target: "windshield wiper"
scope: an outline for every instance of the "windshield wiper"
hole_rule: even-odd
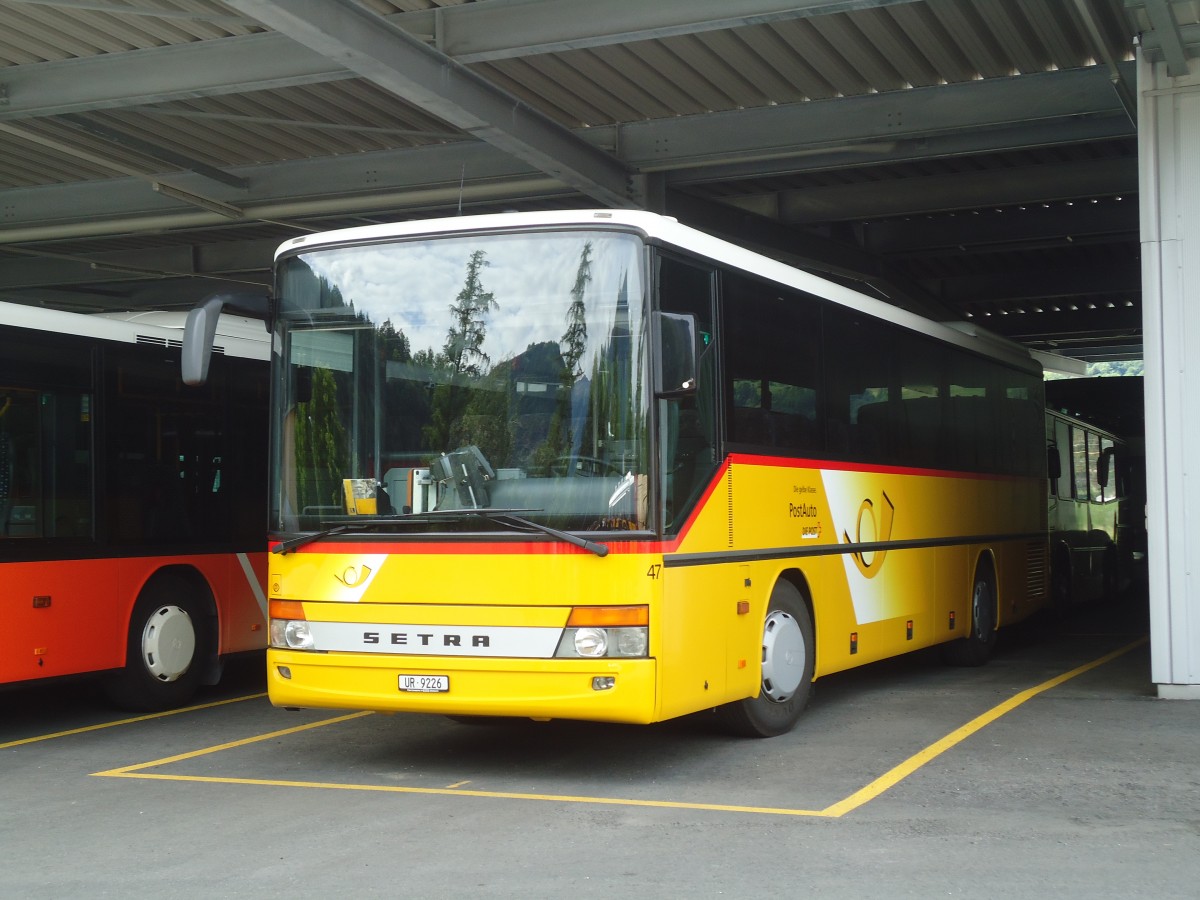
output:
[[[349,531],[424,519],[445,518],[463,518],[473,516],[494,520],[506,520],[536,530],[565,542],[585,549],[600,557],[606,556],[610,550],[607,545],[591,541],[572,533],[562,531],[526,518],[518,514],[541,511],[533,508],[493,508],[483,507],[440,510],[436,510],[382,517],[374,517],[351,523],[346,523],[284,541],[272,549],[272,553],[283,554],[312,542],[317,541],[329,536]]]
[[[608,545],[588,540],[578,535],[559,530],[515,514],[509,511],[493,511],[485,509],[473,511],[488,513],[490,518],[499,519],[505,519],[537,530],[563,541],[582,548],[602,558],[608,554],[609,550]]]
[[[356,523],[355,525],[343,524],[320,531],[304,535],[284,541],[272,548],[271,552],[277,554],[284,554],[307,544],[324,538],[331,535],[344,532],[360,526]]]
[[[591,541],[572,533],[562,531],[526,518],[518,514],[542,511],[534,508],[503,508],[479,507],[428,511],[421,513],[412,513],[404,518],[441,517],[464,517],[475,516],[495,520],[506,520],[536,530],[565,542],[585,549],[600,557],[606,556],[610,550],[607,545]]]

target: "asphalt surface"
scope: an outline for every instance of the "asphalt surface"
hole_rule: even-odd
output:
[[[990,665],[977,669],[943,668],[934,653],[920,653],[823,680],[798,730],[780,738],[752,741],[723,735],[707,714],[645,728],[563,722],[465,725],[437,717],[288,712],[268,706],[258,661],[238,667],[190,709],[146,719],[112,710],[86,683],[0,692],[0,898],[149,897],[799,897],[1200,897],[1200,702],[1158,700],[1150,683],[1144,597],[1006,635]]]

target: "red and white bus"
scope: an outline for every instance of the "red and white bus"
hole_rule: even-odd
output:
[[[216,682],[226,656],[265,647],[264,551],[265,452],[269,346],[261,323],[223,316],[209,382],[204,388],[185,387],[179,379],[182,315],[165,313],[86,315],[0,302],[0,687],[86,673],[103,673],[107,695],[129,709],[163,709],[186,702],[200,684]]]

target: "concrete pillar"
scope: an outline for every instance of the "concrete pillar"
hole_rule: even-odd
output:
[[[1161,697],[1200,699],[1200,60],[1190,59],[1187,74],[1170,77],[1165,63],[1150,63],[1139,55],[1138,89],[1140,196],[1144,328],[1150,608],[1152,649],[1152,676]]]

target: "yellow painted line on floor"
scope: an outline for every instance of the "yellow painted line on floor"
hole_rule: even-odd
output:
[[[97,773],[94,776],[148,779],[168,781],[448,796],[670,809],[680,809],[800,817],[839,818],[873,800],[961,742],[1033,698],[1087,672],[1097,668],[1145,644],[1149,638],[1142,638],[1099,658],[1021,692],[994,707],[907,759],[846,798],[822,810],[813,810],[674,801],[475,790],[465,790],[455,785],[441,788],[209,776],[151,773],[144,770],[359,718],[371,714],[363,712],[340,716],[148,762]]]
[[[197,750],[92,774],[96,776],[119,777],[146,777],[183,779],[179,776],[140,774],[142,770],[158,767],[290,735],[325,726],[344,722],[370,715],[370,712],[357,712],[275,731],[267,734],[259,735]]]
[[[169,710],[141,715],[103,723],[0,743],[0,750],[121,726],[227,705],[248,700],[266,697],[265,693],[249,695]]]
[[[863,805],[896,785],[935,758],[1034,697],[1107,663],[1145,644],[1149,639],[1144,637],[1106,655],[1021,692],[977,717],[909,758],[845,799],[829,807],[824,811],[827,815],[839,817]]]

